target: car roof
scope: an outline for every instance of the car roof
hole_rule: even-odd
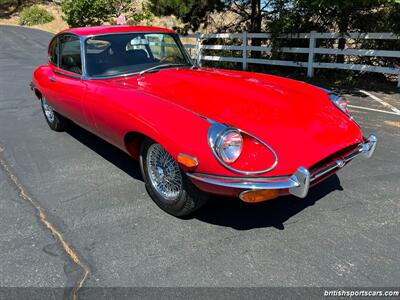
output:
[[[143,26],[121,25],[107,25],[105,26],[99,26],[87,27],[73,28],[62,31],[61,33],[70,33],[75,34],[81,36],[86,36],[104,34],[120,33],[139,32],[156,32],[175,33],[175,31],[165,28],[156,27],[148,26]]]

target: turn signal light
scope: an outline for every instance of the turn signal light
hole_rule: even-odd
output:
[[[179,163],[185,166],[190,168],[195,167],[199,164],[199,163],[196,157],[191,156],[186,154],[180,153],[179,155],[178,153],[177,159],[178,163]]]
[[[245,191],[240,194],[240,199],[245,202],[252,203],[260,202],[273,199],[278,197],[279,195],[279,190],[273,189],[269,190],[255,190]]]

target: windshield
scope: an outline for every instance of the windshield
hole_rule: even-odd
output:
[[[90,38],[86,40],[85,50],[86,54],[86,70],[89,76],[94,77],[111,77],[128,74],[137,73],[158,66],[162,67],[191,66],[193,65],[182,46],[177,36],[173,34],[161,33],[129,33],[127,34],[115,34],[96,36]]]

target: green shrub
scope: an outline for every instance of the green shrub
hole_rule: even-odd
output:
[[[140,1],[126,0],[63,0],[61,7],[63,14],[63,19],[67,22],[70,27],[79,27],[100,25],[107,22],[112,24],[116,23],[115,19],[122,14],[126,17],[128,24],[135,24],[152,18],[152,14],[146,5],[142,4],[142,8],[138,3]]]
[[[61,7],[64,15],[63,18],[68,24],[71,27],[79,27],[100,25],[109,20],[110,16],[110,4],[108,0],[63,0]]]
[[[28,7],[22,10],[18,17],[20,17],[19,22],[20,25],[25,25],[29,26],[48,23],[54,20],[54,18],[49,12],[44,9],[37,6],[31,6],[33,7]]]

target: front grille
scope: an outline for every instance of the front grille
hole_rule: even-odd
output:
[[[309,168],[311,174],[312,174],[325,167],[332,164],[337,160],[342,158],[343,157],[356,150],[359,146],[359,144],[356,144],[349,146],[325,158],[317,163],[313,165]]]
[[[352,154],[356,153],[358,148],[359,148],[359,144],[354,144],[339,151],[329,156],[315,164],[310,168],[311,179],[312,185],[322,181],[330,176],[334,174],[348,162],[351,158]]]

